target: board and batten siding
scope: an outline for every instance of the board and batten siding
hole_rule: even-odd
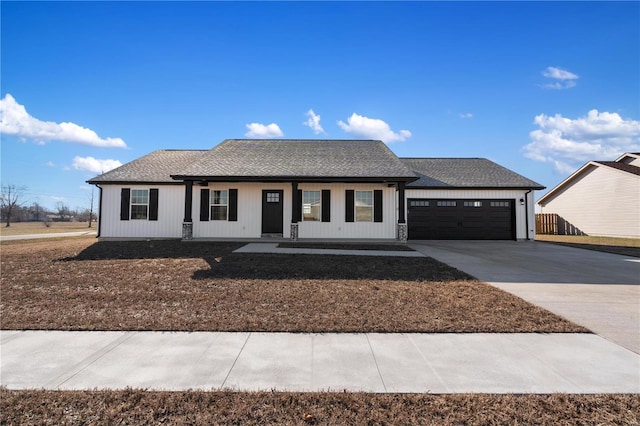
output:
[[[299,222],[298,235],[299,239],[345,239],[349,238],[366,239],[395,239],[395,189],[382,184],[345,184],[329,183],[323,184],[299,183],[298,190],[330,190],[330,222]],[[290,232],[292,205],[292,183],[228,183],[210,182],[206,188],[210,190],[226,190],[234,188],[238,190],[237,221],[201,221],[196,213],[193,218],[193,238],[260,238],[262,234],[262,190],[283,190],[283,238],[290,238]],[[383,222],[345,222],[345,192],[349,189],[359,191],[383,190]],[[193,197],[193,211],[198,212],[200,208],[201,196],[199,189],[206,187],[194,186]]]
[[[396,239],[396,189],[387,185],[377,184],[355,184],[341,183],[323,184],[301,183],[297,188],[301,190],[319,191],[327,189],[331,191],[330,214],[330,222],[303,221],[299,222],[299,238],[328,239]],[[382,190],[382,222],[346,222],[345,218],[346,202],[346,190],[366,191]]]
[[[640,176],[603,166],[586,169],[584,174],[549,201],[540,206],[541,213],[555,213],[588,235],[598,236],[627,237],[640,238],[640,182]]]
[[[291,217],[291,184],[283,183],[266,184],[262,183],[237,183],[211,182],[206,186],[193,186],[193,238],[260,238],[262,233],[262,190],[283,190],[283,238],[289,238]],[[201,221],[198,213],[200,209],[202,187],[211,190],[222,190],[237,189],[237,221],[217,220]]]
[[[417,198],[422,199],[493,199],[514,199],[516,226],[516,239],[521,240],[527,239],[527,215],[529,224],[528,235],[528,239],[535,239],[535,204],[532,190],[527,195],[527,190],[464,190],[412,189],[406,189],[405,202],[409,199]],[[526,198],[528,202],[521,206],[520,199]],[[405,212],[408,212],[408,205],[405,205]],[[528,204],[528,212],[525,210]]]
[[[185,190],[183,185],[102,185],[102,209],[100,219],[100,238],[182,238],[182,224],[184,212],[184,196]],[[121,220],[120,215],[122,188],[139,189],[158,189],[158,220],[139,219]]]

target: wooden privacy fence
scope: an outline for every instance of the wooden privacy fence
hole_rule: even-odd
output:
[[[536,234],[547,235],[586,235],[584,232],[558,215],[553,213],[541,213],[535,214],[536,230]]]

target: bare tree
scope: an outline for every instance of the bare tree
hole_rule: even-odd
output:
[[[94,191],[95,187],[92,186],[92,190],[90,200],[90,208],[88,224],[88,228],[91,228],[93,215],[94,203]]]
[[[9,184],[1,186],[0,199],[0,204],[6,220],[6,227],[10,227],[12,214],[15,208],[19,208],[25,202],[21,200],[27,187],[23,186],[18,186],[14,184]]]
[[[60,218],[60,221],[64,222],[66,217],[70,214],[70,210],[68,206],[65,205],[63,201],[58,201],[56,204],[56,208],[57,214]]]

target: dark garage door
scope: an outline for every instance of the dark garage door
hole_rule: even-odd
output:
[[[408,239],[491,240],[515,240],[515,225],[514,200],[460,199],[408,199]]]

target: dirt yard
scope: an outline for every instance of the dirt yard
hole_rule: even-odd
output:
[[[640,421],[640,395],[462,395],[398,394],[334,393],[292,393],[270,392],[248,393],[216,392],[156,392],[127,390],[121,391],[9,391],[0,389],[0,423],[4,425],[130,425],[153,425],[164,424],[187,425],[199,424],[216,425],[473,425],[638,425]]]
[[[6,242],[1,245],[0,313],[4,329],[123,330],[315,332],[587,332],[583,328],[430,258],[359,257],[355,256],[259,254],[232,254],[241,244],[168,241],[100,242],[90,237],[66,239]]]
[[[90,229],[87,222],[51,222],[45,223],[41,221],[37,222],[11,222],[10,227],[6,227],[6,223],[2,222],[0,225],[0,236],[8,236],[32,234],[46,234],[72,232],[96,231],[97,226],[95,222],[92,222]]]
[[[581,236],[551,235],[536,235],[536,241],[539,241],[563,245],[571,247],[598,251],[640,258],[640,239],[632,238],[621,238],[603,237]]]

